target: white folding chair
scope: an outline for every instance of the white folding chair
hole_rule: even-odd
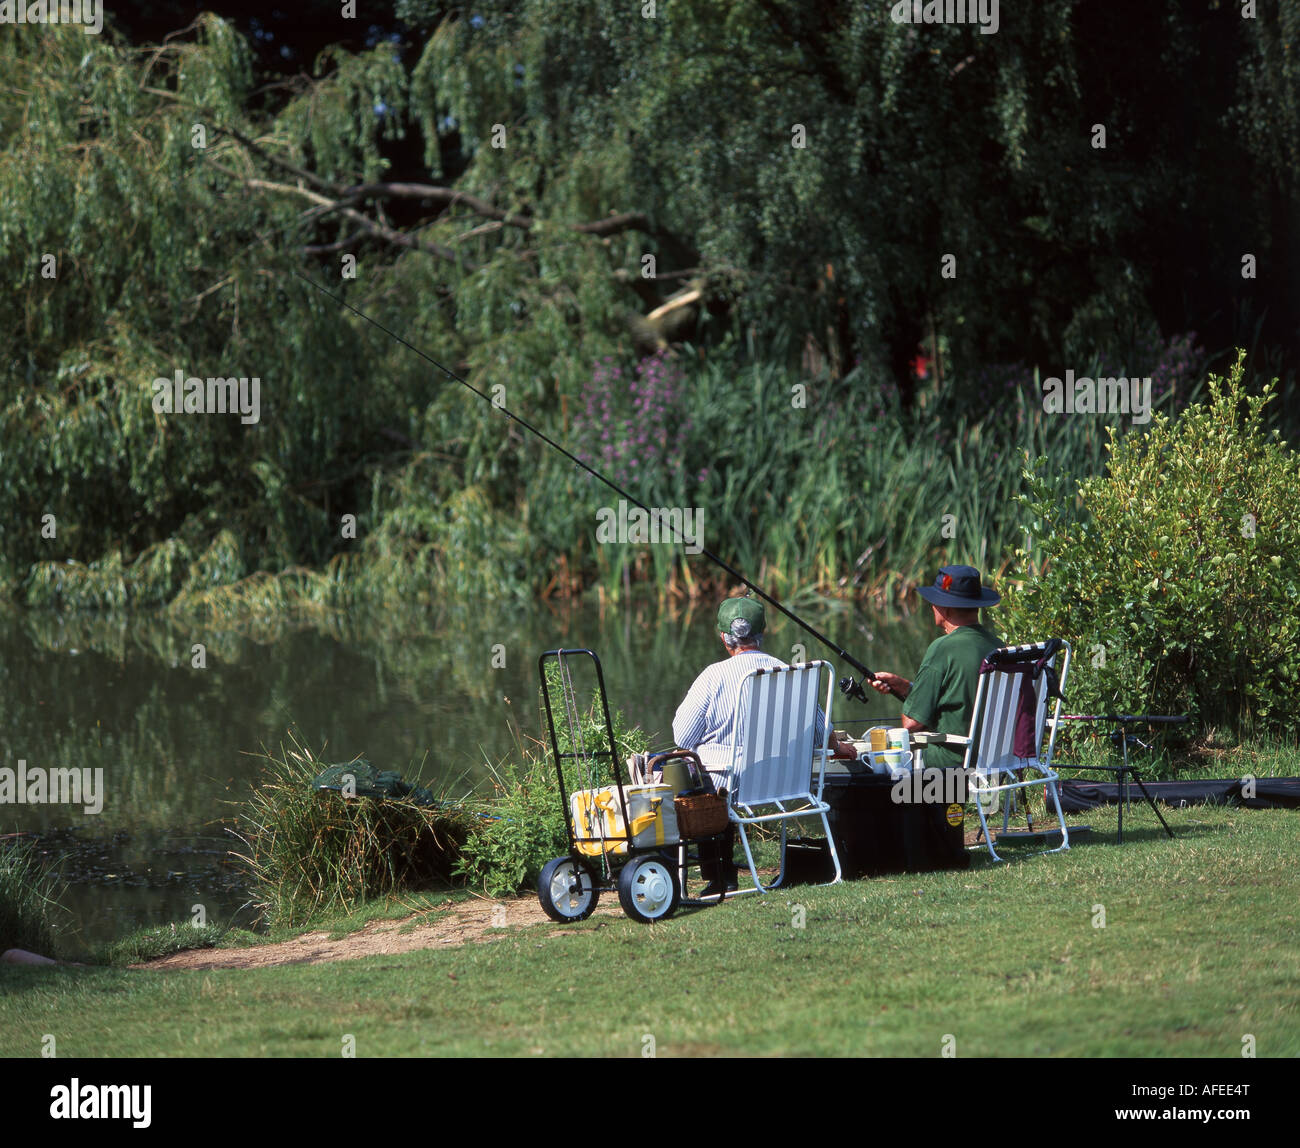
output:
[[[785,878],[788,821],[802,817],[818,815],[825,830],[835,874],[832,884],[842,881],[841,865],[826,815],[830,807],[822,798],[824,771],[832,725],[831,704],[836,678],[830,662],[815,661],[786,667],[754,670],[741,683],[733,758],[726,776],[729,818],[738,828],[756,890],[765,893],[778,887]],[[780,873],[770,885],[762,885],[755,865],[746,827],[781,821]],[[820,746],[815,745],[818,685],[823,667],[828,673],[824,707],[825,724]]]
[[[1019,791],[1042,785],[1054,808],[1062,844],[1041,852],[1048,853],[1069,849],[1069,839],[1059,800],[1058,774],[1050,767],[1071,655],[1070,643],[1058,638],[1050,641],[1003,648],[990,653],[981,669],[969,735],[913,734],[913,745],[918,747],[918,768],[923,768],[923,746],[940,743],[965,747],[963,764],[970,798],[976,805],[985,842],[995,862],[1003,860],[995,850],[985,815],[1003,805],[1003,833],[1009,826],[1010,810]],[[1045,753],[1041,753],[1049,696],[1049,670],[1055,673],[1056,653],[1063,650],[1050,737]],[[1022,711],[1022,689],[1034,689],[1033,699],[1027,699]],[[1032,770],[1040,776],[1026,780],[1026,770]],[[1034,672],[1040,662],[1042,671]]]

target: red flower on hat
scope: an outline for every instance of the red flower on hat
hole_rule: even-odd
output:
[[[940,588],[944,591],[950,590],[953,580],[951,574],[943,573],[940,580]]]

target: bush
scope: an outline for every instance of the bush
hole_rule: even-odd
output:
[[[495,796],[488,807],[497,818],[482,824],[463,844],[455,873],[492,896],[508,895],[532,886],[545,863],[568,851],[568,839],[555,768],[549,746],[536,741],[527,746],[517,741],[518,760],[505,762],[494,773]],[[613,784],[614,778],[608,757],[590,758],[592,777],[580,761],[565,761],[565,784],[568,794],[580,788]],[[604,747],[609,737],[596,696],[587,704],[576,704],[581,743],[589,748]],[[648,737],[640,727],[629,727],[621,710],[611,709],[610,718],[618,760],[650,748]],[[549,661],[546,668],[553,704],[557,704],[557,740],[561,754],[575,749],[563,717],[558,666]]]
[[[492,897],[510,895],[532,885],[545,862],[568,851],[567,835],[553,766],[543,753],[525,753],[520,762],[508,761],[494,771],[495,796],[490,805],[496,819],[486,822],[464,841],[454,874]]]
[[[57,930],[53,920],[53,913],[58,907],[56,896],[58,881],[52,871],[41,864],[32,843],[21,839],[16,842],[0,842],[0,953],[13,947],[53,957]]]
[[[1200,723],[1228,725],[1240,736],[1275,733],[1294,737],[1293,705],[1300,678],[1300,528],[1295,510],[1295,492],[1300,486],[1300,458],[1264,426],[1263,409],[1275,396],[1276,380],[1255,397],[1244,392],[1244,352],[1226,377],[1210,378],[1210,400],[1187,409],[1176,421],[1157,415],[1146,433],[1110,443],[1107,471],[1078,485],[1081,512],[1059,500],[1041,472],[1030,475],[1030,494],[1022,501],[1040,521],[1036,529],[1047,559],[1045,572],[1007,599],[1008,633],[1020,636],[1064,636],[1072,642],[1077,657],[1067,690],[1070,710],[1189,713]]]
[[[291,749],[268,757],[267,775],[240,811],[239,834],[248,852],[236,855],[252,878],[255,897],[264,914],[276,923],[295,924],[335,907],[345,909],[375,897],[449,880],[461,847],[480,819],[463,805],[444,803],[428,806],[405,800],[378,800],[367,797],[345,798],[339,793],[313,791],[310,781],[327,766],[291,735]]]

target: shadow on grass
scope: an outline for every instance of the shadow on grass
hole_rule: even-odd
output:
[[[1132,825],[1126,812],[1123,841],[1118,840],[1116,826],[1091,826],[1089,832],[1076,835],[1074,827],[1070,827],[1070,852],[1102,846],[1121,847],[1157,841],[1172,845],[1181,840],[1202,838],[1220,834],[1228,827],[1220,824],[1186,822],[1173,826],[1173,839],[1148,812],[1148,820]],[[995,847],[1007,863],[1013,860],[1025,861],[1034,857],[1045,856],[1041,847],[1029,842],[999,841],[995,840]],[[996,865],[982,843],[972,854],[975,859],[982,858],[987,865]]]
[[[108,995],[131,992],[130,978],[135,975],[124,970],[102,965],[80,965],[60,964],[53,966],[0,966],[0,1003],[7,997],[15,1001],[27,998],[44,998],[56,1002],[65,997],[72,997],[87,991],[100,995]],[[14,1055],[12,1049],[6,1049],[5,1055]],[[40,1054],[38,1048],[31,1055]]]

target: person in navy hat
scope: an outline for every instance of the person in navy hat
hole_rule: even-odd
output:
[[[933,607],[935,623],[944,633],[930,645],[914,678],[910,681],[893,672],[877,671],[870,685],[903,701],[902,726],[911,731],[925,731],[966,736],[973,713],[980,665],[986,655],[1003,644],[993,632],[980,624],[980,608],[997,605],[1001,595],[982,584],[980,572],[971,566],[943,566],[932,586],[917,587],[917,592]],[[926,749],[926,766],[960,767],[965,753],[961,748],[936,745]]]

